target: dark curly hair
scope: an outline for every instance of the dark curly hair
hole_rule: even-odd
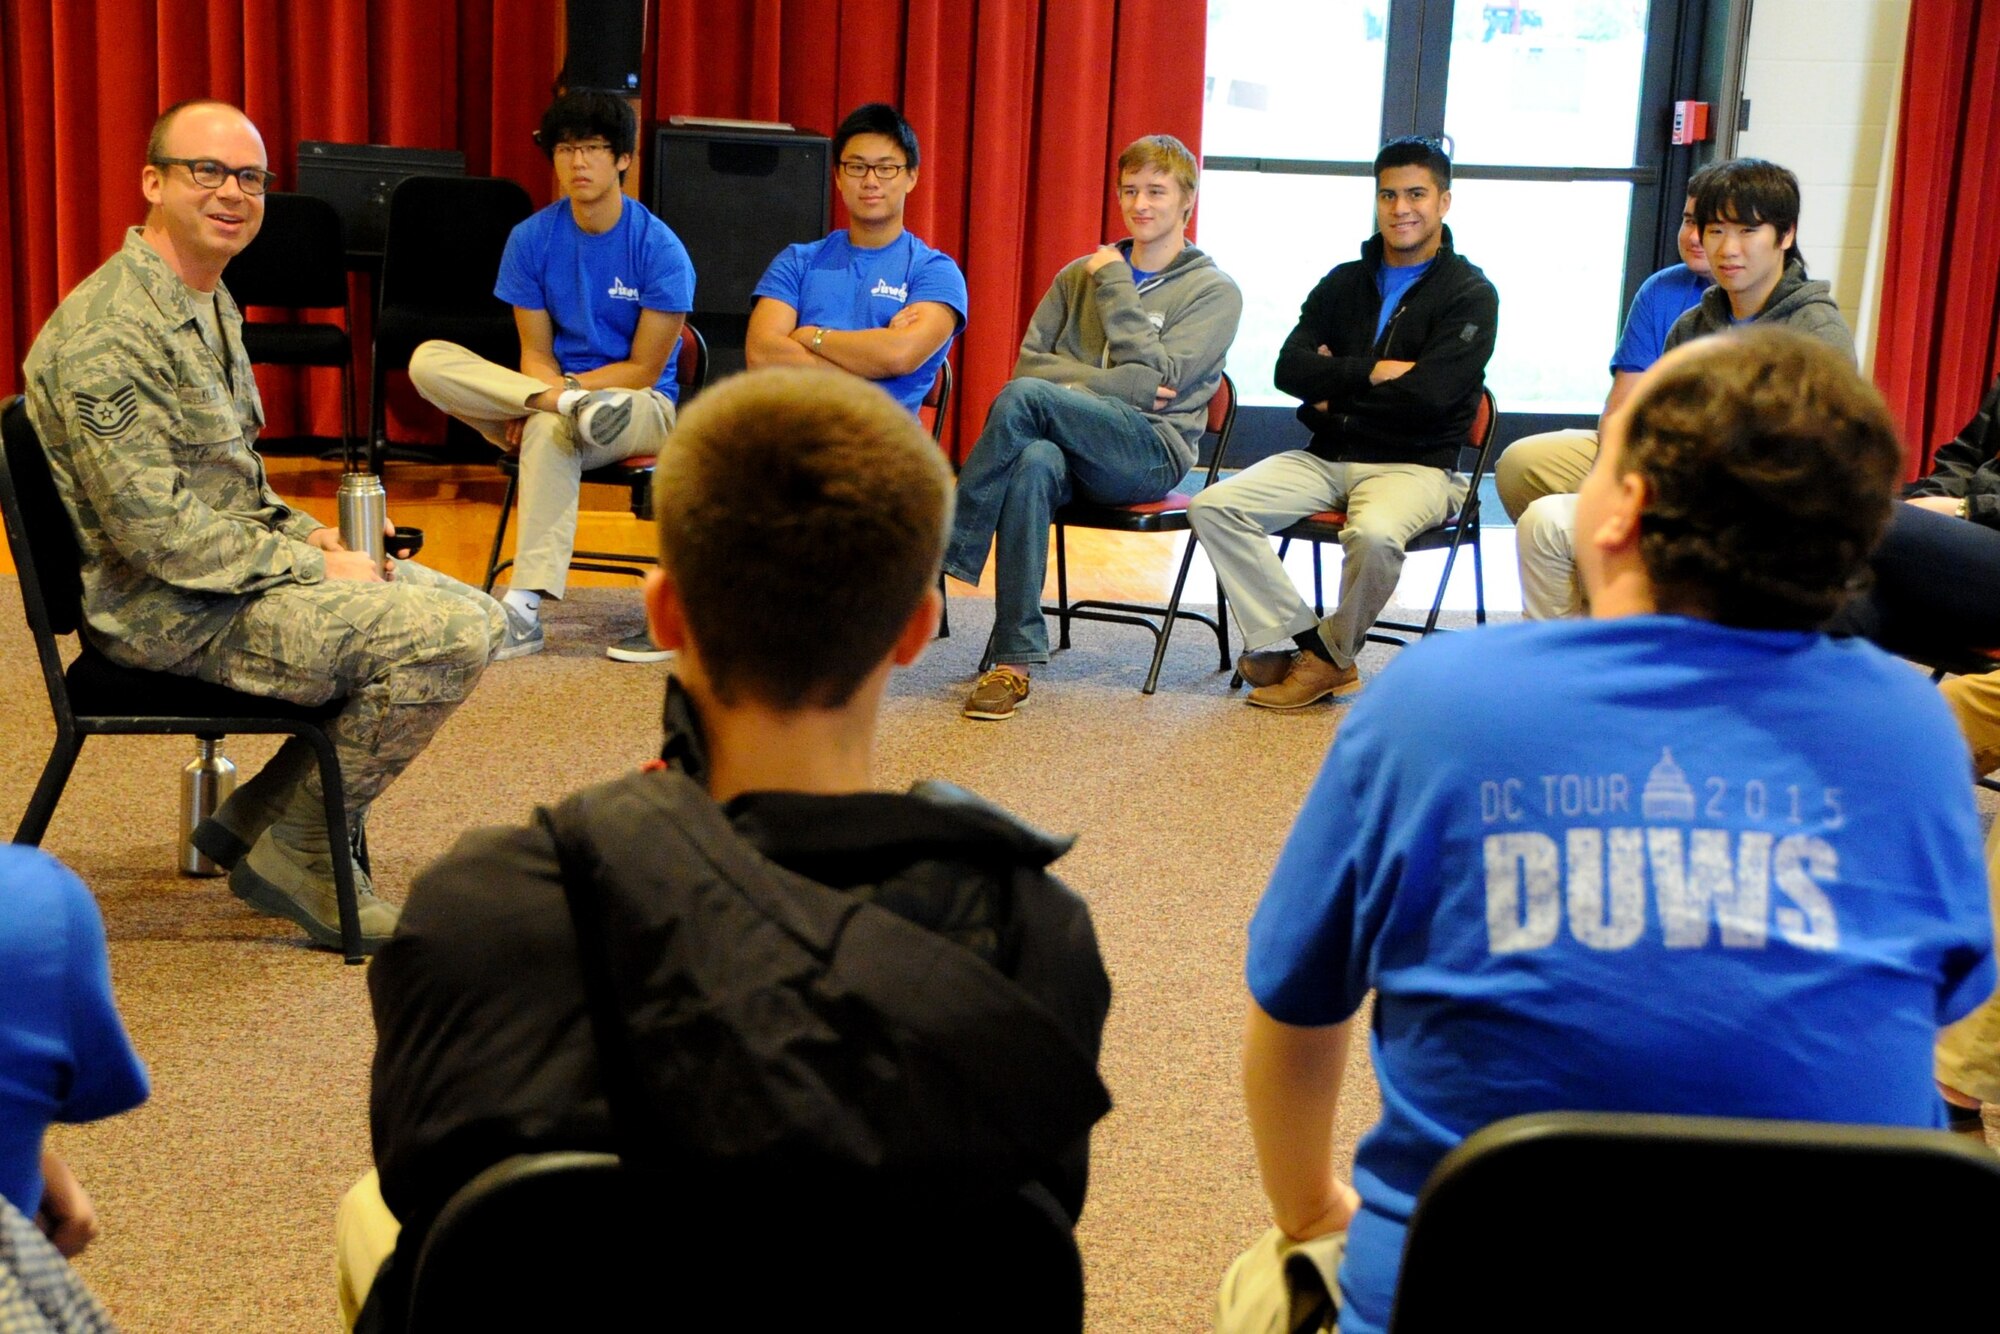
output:
[[[1645,385],[1630,409],[1619,470],[1638,473],[1648,484],[1648,503],[1640,518],[1640,553],[1661,608],[1744,628],[1811,629],[1822,624],[1869,581],[1868,558],[1889,519],[1905,456],[1896,428],[1879,393],[1837,352],[1818,341],[1782,327],[1757,327],[1719,335]]]

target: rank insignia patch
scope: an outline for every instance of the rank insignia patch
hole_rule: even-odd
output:
[[[95,436],[106,439],[118,436],[131,426],[137,415],[136,387],[128,383],[108,395],[101,397],[78,391],[73,394],[79,420],[85,429]]]

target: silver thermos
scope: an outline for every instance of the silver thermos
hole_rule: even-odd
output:
[[[379,570],[385,567],[387,553],[385,540],[386,492],[380,479],[371,473],[352,471],[343,474],[337,493],[338,522],[342,542],[351,551],[368,553]]]
[[[199,738],[198,755],[182,769],[179,835],[179,867],[182,874],[192,876],[214,876],[222,874],[222,869],[206,857],[191,841],[192,832],[204,820],[210,818],[236,787],[237,771],[233,763],[218,752],[218,739]]]

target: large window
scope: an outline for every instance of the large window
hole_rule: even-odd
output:
[[[1308,289],[1329,267],[1352,258],[1373,228],[1371,159],[1381,141],[1396,134],[1444,132],[1453,150],[1455,177],[1449,224],[1459,251],[1486,271],[1501,295],[1500,340],[1487,377],[1505,411],[1594,416],[1609,385],[1606,367],[1628,295],[1662,257],[1667,156],[1665,117],[1690,0],[1525,0],[1211,0],[1209,15],[1201,243],[1243,287],[1247,311],[1230,363],[1248,405],[1292,405],[1271,387],[1272,360]]]

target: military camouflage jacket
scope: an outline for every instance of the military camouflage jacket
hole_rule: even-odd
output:
[[[229,622],[247,597],[279,584],[319,582],[325,575],[322,554],[303,540],[321,524],[309,514],[290,508],[271,491],[253,445],[263,418],[236,304],[219,285],[215,306],[229,358],[226,366],[202,339],[190,290],[133,227],[119,252],[76,287],[43,327],[24,364],[28,413],[46,445],[58,489],[75,524],[82,552],[84,613],[91,642],[108,657],[128,665],[165,669],[196,651]]]

